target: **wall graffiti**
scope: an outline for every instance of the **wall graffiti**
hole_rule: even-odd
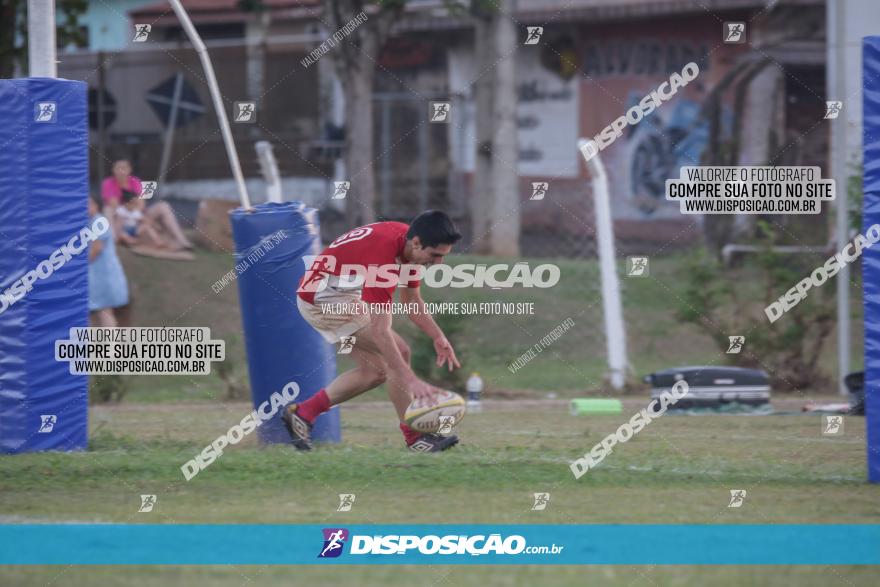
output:
[[[665,201],[665,179],[678,177],[681,166],[698,164],[709,139],[709,124],[707,120],[698,118],[701,106],[696,100],[680,99],[670,104],[665,119],[661,117],[659,109],[644,119],[640,124],[630,128],[627,138],[628,168],[630,187],[629,193],[639,211],[645,215],[652,215]],[[637,104],[643,94],[630,91],[627,107]],[[729,110],[722,110],[722,126],[729,126],[731,117]]]
[[[593,100],[588,100],[607,116],[617,112],[625,112],[640,101],[658,83],[675,72],[681,72],[688,63],[696,61],[700,71],[699,79],[683,93],[654,111],[635,125],[629,126],[619,144],[607,153],[610,172],[616,182],[614,192],[619,198],[615,207],[615,217],[639,219],[663,217],[672,213],[665,200],[665,181],[678,176],[680,166],[698,164],[709,141],[709,122],[699,117],[711,75],[710,43],[694,38],[621,37],[613,38],[597,36],[584,43],[579,49],[581,71],[588,77],[583,88]],[[612,104],[613,95],[626,91],[626,105]],[[722,106],[721,125],[729,124],[730,113]]]

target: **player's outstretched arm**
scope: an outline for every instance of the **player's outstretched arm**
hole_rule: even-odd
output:
[[[392,318],[390,313],[382,312],[371,314],[371,324],[357,333],[358,345],[365,349],[378,353],[384,361],[387,368],[386,374],[388,386],[393,398],[397,398],[406,405],[412,399],[422,399],[430,403],[438,391],[432,386],[418,379],[402,356],[393,337],[391,328]]]
[[[437,355],[436,364],[439,367],[447,366],[450,371],[461,366],[457,358],[453,347],[428,311],[418,288],[402,288],[400,294],[403,305],[417,304],[421,311],[409,313],[409,318],[414,324],[434,341],[434,347]]]

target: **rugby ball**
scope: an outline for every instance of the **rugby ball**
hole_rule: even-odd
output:
[[[442,390],[436,396],[437,402],[431,405],[417,399],[410,403],[405,413],[404,418],[407,425],[417,431],[425,433],[448,433],[464,416],[466,409],[464,398],[452,391]]]

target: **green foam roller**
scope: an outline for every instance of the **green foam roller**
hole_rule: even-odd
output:
[[[622,412],[622,402],[618,399],[594,398],[576,398],[571,401],[570,410],[572,415],[591,414],[618,414]]]

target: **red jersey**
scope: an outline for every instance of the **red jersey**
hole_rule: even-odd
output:
[[[378,222],[354,229],[340,236],[327,246],[306,271],[299,284],[298,296],[310,304],[315,304],[316,293],[331,290],[350,292],[361,291],[360,299],[368,303],[391,303],[397,283],[386,286],[369,284],[371,274],[375,277],[375,271],[369,271],[369,267],[383,267],[384,276],[399,276],[399,267],[402,263],[408,225],[400,222]],[[419,287],[419,280],[414,279],[406,282],[406,287],[413,288]],[[355,273],[351,267],[367,268],[366,272]]]

